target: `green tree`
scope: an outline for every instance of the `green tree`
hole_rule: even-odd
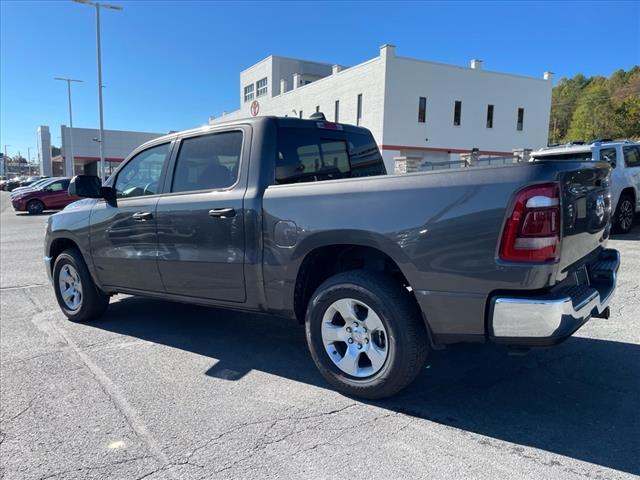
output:
[[[592,80],[579,97],[575,110],[573,113],[569,130],[567,134],[567,140],[583,140],[587,141],[596,138],[615,138],[621,136],[620,123],[616,111],[610,98],[606,79],[599,77]]]
[[[592,77],[588,78],[580,73],[572,78],[562,78],[553,90],[549,136],[551,144],[566,141],[616,137],[640,139],[640,66],[635,66],[627,71],[621,69],[613,73],[609,78],[601,77]]]
[[[552,100],[550,130],[550,139],[551,143],[558,143],[564,139],[570,127],[572,117],[575,110],[578,99],[582,91],[589,82],[589,81],[583,74],[579,74],[570,79],[562,78],[552,92]]]

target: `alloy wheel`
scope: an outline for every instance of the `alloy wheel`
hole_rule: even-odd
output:
[[[629,199],[624,199],[620,205],[618,217],[618,222],[621,228],[626,231],[630,228],[633,220],[634,211],[632,203]]]
[[[63,301],[67,309],[74,311],[78,310],[82,305],[82,285],[78,271],[71,264],[65,264],[60,271],[58,281],[59,290]]]
[[[326,351],[334,364],[343,372],[354,377],[362,378],[372,376],[381,370],[389,354],[388,336],[385,326],[376,312],[369,306],[363,302],[352,298],[343,298],[332,303],[324,313],[321,330],[322,341]]]

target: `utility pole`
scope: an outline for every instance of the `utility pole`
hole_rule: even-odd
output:
[[[69,152],[65,151],[65,156],[68,156],[70,159],[70,172],[64,172],[69,176],[73,176],[75,173],[75,167],[73,147],[73,122],[72,111],[71,88],[71,83],[74,82],[80,83],[84,81],[75,79],[58,77],[54,77],[54,80],[64,81],[67,83],[68,99],[69,121],[70,125],[69,132],[69,143],[70,143],[68,151]]]
[[[104,125],[103,119],[102,80],[101,55],[100,22],[100,9],[105,8],[113,10],[122,10],[123,8],[119,6],[107,4],[102,4],[98,2],[94,2],[87,0],[73,0],[74,2],[94,6],[96,13],[96,35],[98,87],[99,115],[99,137],[98,137],[100,161],[100,175],[103,180],[105,179],[104,150]]]

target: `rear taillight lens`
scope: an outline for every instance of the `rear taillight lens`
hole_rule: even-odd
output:
[[[559,260],[560,230],[561,226],[559,185],[555,183],[550,183],[526,187],[518,192],[512,209],[503,229],[499,253],[499,258],[506,261],[527,262],[544,262]]]

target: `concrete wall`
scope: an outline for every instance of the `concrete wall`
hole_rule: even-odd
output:
[[[38,151],[38,155],[40,163],[40,174],[43,176],[52,176],[53,174],[51,157],[51,138],[50,131],[48,126],[39,126],[37,130]]]
[[[532,78],[422,61],[394,56],[389,59],[387,72],[383,145],[461,150],[476,148],[484,151],[509,152],[515,148],[538,148],[547,145],[552,84],[550,80]],[[426,123],[418,123],[418,101],[421,96],[427,98]],[[454,104],[457,99],[462,102],[461,126],[453,126]],[[494,105],[493,128],[486,128],[487,108],[489,104]],[[518,108],[524,108],[524,127],[522,131],[516,129]],[[407,154],[407,147],[402,154]]]
[[[257,99],[260,105],[260,115],[295,116],[302,110],[304,118],[308,118],[316,109],[318,105],[329,121],[334,119],[335,101],[340,100],[340,123],[356,124],[357,96],[360,92],[363,96],[362,120],[361,125],[371,130],[378,143],[382,143],[382,126],[384,99],[384,59],[377,57],[362,64],[349,68],[273,97],[265,96]],[[241,102],[241,108],[224,116],[210,120],[212,124],[251,116],[251,102]],[[269,69],[260,63],[260,72],[265,72]]]
[[[122,160],[133,150],[144,143],[160,136],[165,135],[165,133],[123,131],[115,130],[104,130],[103,146],[105,158],[118,161]],[[73,154],[76,160],[80,159],[87,160],[99,160],[99,144],[92,139],[98,138],[99,134],[98,129],[77,128],[73,127]],[[67,157],[68,148],[70,144],[70,128],[65,125],[61,126],[62,150],[62,155]]]
[[[244,86],[265,77],[269,79],[269,94],[258,99],[259,115],[298,116],[301,109],[306,119],[319,107],[329,121],[334,121],[335,101],[340,100],[340,123],[356,124],[357,94],[363,94],[363,116],[361,125],[370,129],[380,147],[388,172],[394,172],[394,156],[419,156],[434,162],[459,159],[459,155],[477,147],[483,153],[508,154],[515,148],[539,148],[547,144],[552,85],[550,79],[535,78],[485,71],[479,61],[475,62],[476,69],[398,57],[394,45],[382,45],[377,58],[333,73],[329,65],[274,57],[269,57],[241,73],[240,109],[209,121],[213,124],[251,116],[251,102],[243,102]],[[296,87],[293,83],[293,72],[309,76],[327,74],[309,84]],[[418,123],[418,102],[420,96],[427,97],[426,123]],[[454,103],[457,99],[462,102],[461,126],[453,126]],[[487,108],[489,104],[494,105],[493,129],[486,128]],[[525,108],[523,131],[516,129],[518,108]],[[288,91],[280,94],[280,78],[286,78]]]

